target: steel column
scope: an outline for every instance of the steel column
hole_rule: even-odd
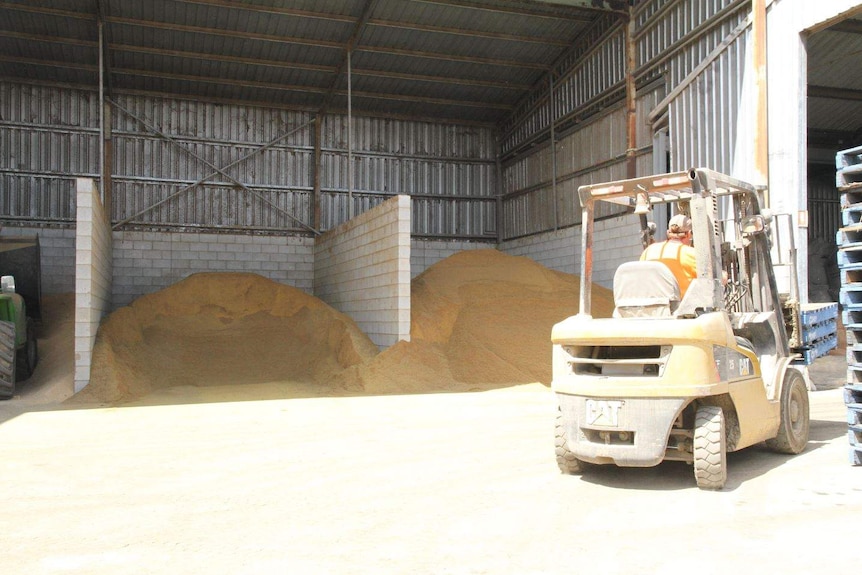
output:
[[[636,55],[634,36],[635,30],[634,7],[629,7],[628,21],[625,28],[625,76],[626,98],[627,126],[626,173],[629,179],[637,177],[637,123],[636,88],[635,77]]]
[[[755,74],[755,115],[756,127],[754,144],[755,150],[754,174],[757,181],[752,182],[756,185],[767,186],[765,206],[769,207],[768,187],[769,183],[768,132],[767,50],[766,9],[766,0],[752,0],[752,17],[753,55]]]

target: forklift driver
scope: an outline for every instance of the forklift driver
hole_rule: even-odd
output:
[[[671,218],[668,227],[666,241],[654,243],[646,248],[640,257],[640,261],[659,261],[668,267],[678,282],[680,291],[680,297],[683,297],[692,280],[697,277],[696,256],[696,250],[691,246],[692,240],[692,226],[691,219],[683,214],[677,214]]]

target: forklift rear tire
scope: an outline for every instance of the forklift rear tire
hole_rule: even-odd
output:
[[[808,391],[802,373],[789,367],[785,372],[781,393],[780,416],[780,424],[777,437],[766,442],[769,448],[779,453],[790,454],[798,454],[804,450],[808,442],[810,426],[809,413],[809,400]]]
[[[560,470],[563,474],[576,475],[583,472],[585,465],[582,461],[578,460],[568,447],[562,413],[558,407],[558,410],[555,426],[555,451],[557,463]]]
[[[27,322],[27,340],[25,346],[18,351],[16,376],[16,380],[20,382],[26,380],[31,377],[38,362],[38,346],[33,323],[31,320]]]
[[[10,399],[14,396],[16,379],[16,359],[17,355],[16,350],[15,323],[4,321],[0,321],[0,400]]]
[[[725,485],[727,477],[725,420],[723,411],[720,407],[705,405],[697,408],[695,420],[693,453],[695,478],[698,486],[703,489],[721,490]]]

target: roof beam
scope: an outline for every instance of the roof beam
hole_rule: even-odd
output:
[[[171,50],[120,44],[115,44],[110,47],[113,53],[125,52],[146,54],[160,56],[195,59],[208,61],[243,64],[251,66],[261,66],[288,70],[294,69],[334,74],[338,71],[335,66],[314,65],[294,62],[267,60],[235,56],[231,56],[175,50]],[[489,87],[501,89],[520,90],[530,89],[530,85],[507,82],[487,81],[447,76],[438,76],[392,72],[361,68],[352,68],[353,75],[394,79]]]
[[[294,69],[335,74],[336,66],[314,65],[294,62],[278,61],[177,50],[171,50],[123,44],[111,44],[110,51],[115,54],[122,52],[136,53],[179,58],[190,58],[207,61],[233,63],[283,69],[287,70]],[[352,75],[402,80],[485,87],[496,89],[522,91],[529,90],[533,85],[499,81],[482,80],[453,76],[440,76],[383,71],[365,68],[353,68]],[[93,41],[5,31],[0,31],[0,37],[17,39],[36,42],[49,42],[98,50],[98,42]],[[41,60],[31,59],[27,61],[55,66],[60,64]]]
[[[568,42],[537,36],[522,36],[509,34],[488,32],[474,29],[444,27],[377,19],[373,19],[368,22],[368,26],[373,26],[445,34],[465,36],[473,38],[480,38],[525,43],[531,43],[547,45],[557,47],[568,47]]]
[[[55,43],[73,46],[86,47],[98,50],[98,41],[84,40],[75,38],[52,36],[11,31],[7,30],[0,30],[0,38],[7,38],[44,43]]]
[[[0,2],[0,10],[11,10],[49,16],[54,16],[62,18],[68,18],[81,19],[91,21],[96,21],[96,15],[92,13],[72,11],[31,6],[30,5],[6,2]]]
[[[819,98],[852,101],[862,101],[862,90],[812,85],[809,85],[807,90],[809,98]]]
[[[245,3],[239,4],[234,0],[179,0],[184,3],[220,7],[240,10],[244,12],[250,12],[288,16],[303,18],[310,18],[348,23],[352,23],[355,19],[351,16],[345,15],[326,13],[284,7],[264,6]]]
[[[841,32],[855,34],[862,34],[862,21],[853,19],[848,19],[831,26],[825,30],[829,32]]]
[[[288,91],[324,94],[329,92],[325,89],[311,86],[276,84],[246,80],[229,80],[222,78],[184,74],[177,74],[162,72],[154,72],[149,70],[121,69],[114,68],[112,72],[116,75],[122,75],[160,79],[175,80],[186,82],[194,82],[260,89],[268,89],[278,91]],[[383,100],[409,101],[421,103],[467,107],[478,107],[489,109],[510,110],[512,106],[505,104],[497,104],[467,100],[436,98],[389,93],[361,92],[353,91],[353,98],[365,98]],[[347,96],[346,90],[334,90],[331,95]],[[97,72],[97,66],[80,67],[84,69],[91,69]]]
[[[391,72],[381,71],[362,68],[353,68],[351,73],[355,76],[366,76],[422,82],[431,82],[447,84],[464,85],[484,87],[498,89],[522,91],[529,90],[532,86],[529,84],[520,84],[509,82],[471,79],[467,78],[448,76],[437,76]]]
[[[437,98],[388,93],[364,92],[359,92],[353,89],[352,93],[353,99],[362,98],[381,100],[406,101],[410,102],[450,106],[487,109],[492,109],[509,112],[513,106],[506,104],[499,104],[482,101],[466,100],[459,100],[444,98]],[[340,95],[347,96],[347,90],[339,90],[334,93]]]
[[[99,69],[99,64],[81,63],[70,61],[42,60],[32,58],[28,58],[8,56],[0,54],[0,62],[25,65],[30,66],[39,66],[55,68],[73,69],[91,72],[98,75]]]
[[[206,34],[215,36],[289,44],[303,45],[344,50],[346,45],[340,42],[264,34],[259,34],[214,28],[200,27],[126,18],[108,17],[105,21],[112,24],[118,24],[157,29],[174,32],[188,32]],[[453,55],[437,52],[419,51],[386,47],[364,45],[355,47],[356,51],[425,58],[454,62],[474,63],[507,67],[514,67],[541,70],[545,71],[549,69],[548,65],[538,63],[488,58]]]
[[[115,53],[124,52],[181,58],[186,58],[216,62],[233,63],[284,69],[296,69],[327,73],[334,73],[336,69],[334,66],[317,65],[294,62],[268,60],[255,58],[178,50],[172,50],[125,44],[112,44],[111,51]]]
[[[294,44],[337,49],[343,49],[343,43],[331,41],[266,34],[257,34],[252,32],[195,26],[119,17],[110,16],[104,21],[114,24],[125,25],[163,30],[173,32],[186,32],[206,34],[215,36],[289,44]]]
[[[512,14],[542,18],[564,19],[579,22],[591,22],[595,15],[596,10],[583,7],[575,8],[571,7],[544,5],[534,2],[529,4],[522,2],[510,5],[472,0],[414,0],[422,3],[448,6],[495,13]]]
[[[518,61],[447,54],[436,52],[432,52],[402,49],[388,47],[372,46],[364,45],[356,48],[355,52],[366,52],[432,59],[450,62],[458,62],[479,64],[515,68],[521,68],[545,71],[550,69],[548,65],[539,63],[532,62]]]
[[[188,74],[181,74],[159,71],[124,68],[113,68],[112,73],[117,76],[122,75],[129,76],[203,83],[208,84],[229,85],[237,87],[246,87],[260,89],[270,89],[280,91],[286,91],[316,93],[325,93],[324,89],[311,86],[280,84],[275,84],[259,81],[221,78],[212,76],[199,76]]]

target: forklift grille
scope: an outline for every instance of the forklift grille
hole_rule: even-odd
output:
[[[658,377],[662,375],[667,360],[673,346],[649,345],[639,345],[628,346],[612,345],[610,346],[564,346],[564,350],[569,354],[568,362],[571,367],[573,374],[585,376]]]

